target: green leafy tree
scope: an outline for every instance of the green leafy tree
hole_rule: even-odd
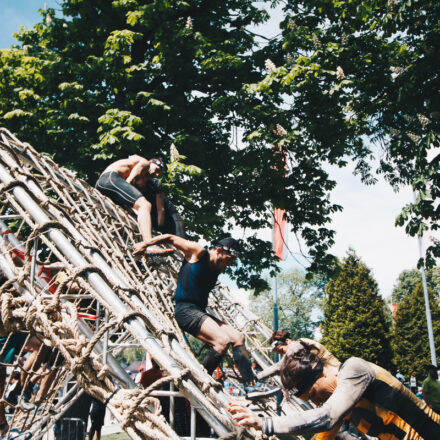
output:
[[[352,356],[357,356],[382,366],[387,369],[392,369],[392,355],[389,323],[385,315],[385,303],[379,294],[377,284],[368,268],[353,251],[349,251],[347,256],[341,261],[339,274],[327,284],[327,295],[324,308],[324,319],[322,327],[323,334],[322,343],[339,359],[343,361]]]
[[[316,310],[319,303],[318,299],[319,292],[314,281],[307,280],[304,273],[299,270],[296,269],[280,273],[277,278],[278,299],[279,311],[279,328],[290,332],[290,336],[294,339],[302,337],[313,338],[317,324],[314,320],[313,315]],[[260,317],[269,328],[273,328],[273,290],[266,290],[257,296],[255,295],[250,296],[250,309]]]
[[[117,357],[118,361],[125,363],[125,365],[130,365],[132,362],[137,361],[141,361],[145,360],[146,356],[146,353],[144,349],[135,347],[131,347],[129,348],[125,348]]]
[[[403,300],[404,297],[411,294],[417,285],[422,282],[422,276],[420,271],[416,269],[404,270],[399,276],[392,292],[392,301],[397,303]],[[440,267],[434,267],[426,271],[427,286],[431,288],[435,296],[440,296]]]
[[[296,163],[309,160],[313,169],[323,161],[342,166],[348,161],[355,160],[355,172],[367,183],[373,183],[376,178],[369,160],[374,156],[379,164],[378,169],[396,190],[403,184],[411,185],[418,194],[417,201],[404,207],[396,223],[413,236],[439,227],[440,213],[436,205],[440,192],[439,155],[434,152],[440,145],[440,88],[439,83],[440,59],[438,55],[440,47],[439,29],[440,3],[435,0],[353,0],[347,1],[325,0],[285,1],[283,8],[285,17],[281,24],[282,36],[279,40],[271,42],[272,51],[268,65],[268,75],[262,81],[248,85],[248,89],[262,104],[270,100],[279,104],[278,121],[285,127],[281,141]],[[434,241],[427,251],[427,262],[433,266],[435,257],[440,256],[439,242]]]
[[[246,230],[247,251],[235,271],[240,286],[250,286],[258,290],[267,287],[260,277],[261,269],[274,268],[271,244],[256,237],[256,230],[273,225],[272,207],[284,208],[294,231],[307,244],[312,269],[331,269],[335,259],[327,251],[333,243],[334,232],[327,227],[331,214],[341,208],[329,201],[328,195],[334,185],[320,164],[328,160],[342,164],[339,158],[352,151],[353,145],[347,147],[343,127],[338,127],[341,151],[330,152],[314,138],[303,140],[302,135],[285,141],[283,124],[286,119],[280,106],[282,98],[261,98],[242,85],[260,82],[265,76],[264,62],[274,48],[271,42],[263,43],[252,31],[253,26],[264,23],[269,13],[256,7],[252,0],[196,0],[192,2],[152,0],[62,0],[59,12],[52,9],[42,10],[42,21],[29,30],[21,29],[16,35],[18,45],[0,52],[0,113],[5,125],[22,139],[52,155],[57,162],[77,170],[92,183],[109,162],[134,153],[150,157],[161,155],[167,158],[172,143],[191,166],[173,167],[166,183],[173,202],[180,207],[193,235],[212,240],[238,227]],[[289,172],[285,173],[282,154],[274,154],[280,147],[285,149],[290,166]],[[242,137],[232,136],[238,126]]]
[[[405,295],[398,305],[394,325],[394,335],[393,342],[396,366],[407,376],[414,372],[419,380],[423,379],[426,375],[426,366],[431,363],[425,307],[423,288],[422,284],[418,283],[414,288],[410,295]],[[435,344],[438,358],[440,352],[440,310],[438,302],[435,298],[432,290],[428,289],[429,293],[431,314],[433,327]]]

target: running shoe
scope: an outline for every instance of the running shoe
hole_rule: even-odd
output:
[[[275,395],[282,391],[280,386],[273,386],[258,382],[253,385],[245,386],[245,397],[251,400],[262,399],[270,397]]]
[[[166,256],[171,254],[175,252],[175,250],[170,248],[165,249],[160,247],[156,245],[152,245],[147,248],[146,253],[147,256]]]

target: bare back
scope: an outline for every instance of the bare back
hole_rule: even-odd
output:
[[[139,168],[145,169],[149,167],[150,161],[140,156],[136,155],[132,155],[125,159],[121,159],[111,164],[104,170],[103,174],[110,172],[116,172],[122,179],[127,179],[134,167],[138,165]]]

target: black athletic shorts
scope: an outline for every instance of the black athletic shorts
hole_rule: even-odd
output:
[[[91,426],[94,430],[99,429],[101,429],[104,424],[105,415],[106,411],[106,406],[100,401],[98,399],[92,398],[91,403],[90,414]]]
[[[156,202],[156,198],[157,194],[163,193],[164,191],[161,181],[159,179],[153,178],[147,182],[145,188],[141,191],[143,195],[148,201],[154,205]]]
[[[137,199],[138,199],[144,196],[137,188],[130,184],[117,173],[115,172],[107,172],[100,176],[95,186],[100,192],[110,198],[112,201],[121,206],[133,207]]]
[[[202,310],[196,305],[192,303],[184,302],[179,302],[175,304],[175,317],[178,324],[181,329],[186,332],[196,337],[199,333],[202,325],[205,320],[209,317],[221,325],[222,323],[215,317]]]

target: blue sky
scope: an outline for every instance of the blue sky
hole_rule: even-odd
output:
[[[333,201],[344,206],[344,211],[333,216],[333,226],[337,232],[335,245],[331,251],[339,257],[344,257],[349,247],[353,248],[371,269],[383,296],[388,296],[397,277],[402,270],[415,267],[418,256],[416,239],[407,237],[402,229],[393,227],[395,219],[404,204],[412,200],[411,191],[407,188],[397,194],[393,192],[389,185],[381,180],[376,185],[367,187],[360,182],[358,178],[352,175],[352,168],[348,167],[344,169],[329,168],[330,175],[339,183],[331,196]],[[60,8],[55,0],[1,0],[0,5],[0,15],[2,19],[2,26],[0,30],[0,48],[6,48],[14,44],[13,34],[22,24],[28,29],[41,19],[37,9],[43,8],[45,3],[50,7]],[[277,23],[282,14],[276,11],[271,22],[258,30],[270,37],[279,33]],[[291,259],[281,264],[283,268],[295,265]],[[262,236],[271,239],[271,231],[262,231]],[[295,253],[296,242],[292,239],[289,245]]]
[[[58,8],[56,0],[0,0],[0,16],[2,19],[2,26],[0,30],[0,48],[7,48],[14,44],[13,33],[19,30],[20,25],[30,28],[36,23],[40,21],[41,17],[37,10],[43,8],[45,3],[50,7],[54,8]]]

